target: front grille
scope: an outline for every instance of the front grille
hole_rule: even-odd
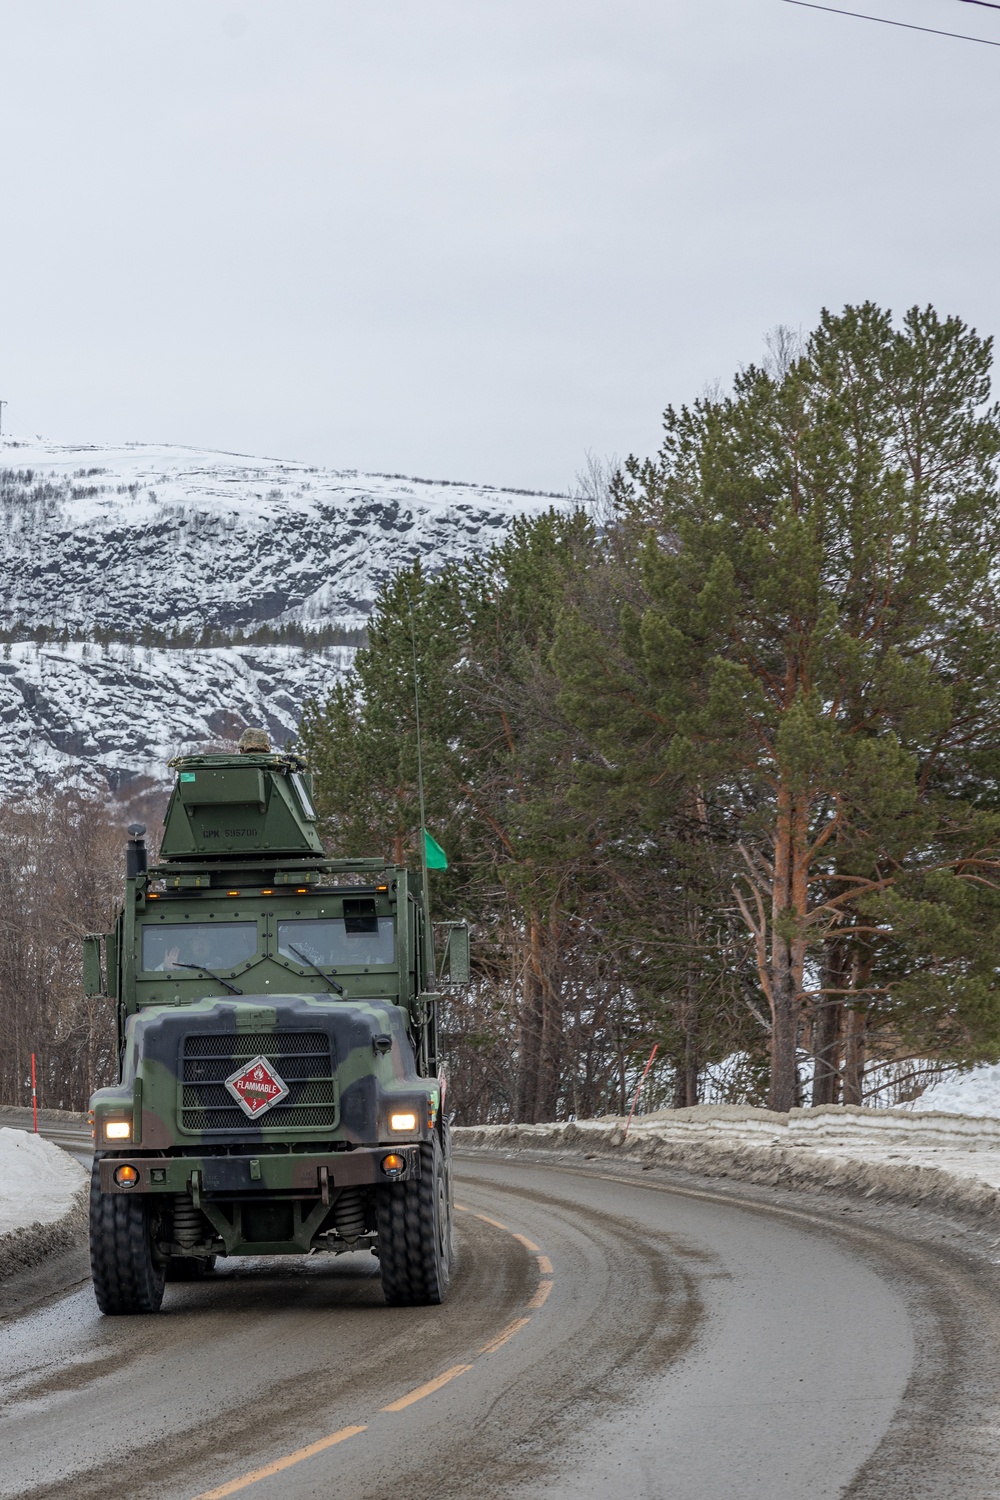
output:
[[[184,1037],[181,1061],[181,1128],[201,1132],[254,1130],[265,1132],[336,1125],[337,1109],[328,1034],[312,1031],[227,1035],[192,1034]],[[291,1091],[283,1101],[251,1120],[226,1090],[224,1080],[257,1055],[265,1057]]]

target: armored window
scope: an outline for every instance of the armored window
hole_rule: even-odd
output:
[[[308,820],[316,820],[316,812],[302,776],[297,772],[292,772],[290,779],[296,791],[303,813]]]
[[[254,956],[258,946],[258,931],[256,922],[185,923],[146,924],[142,932],[142,967],[145,972],[181,970],[186,966],[196,966],[210,970],[231,970]]]
[[[360,930],[352,930],[352,919],[319,919],[278,921],[278,953],[300,965],[304,960],[321,968],[359,968],[374,965],[386,965],[394,963],[394,918],[373,916]]]

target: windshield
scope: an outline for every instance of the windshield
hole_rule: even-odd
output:
[[[394,918],[378,917],[376,930],[348,931],[344,919],[291,920],[278,922],[278,951],[282,955],[301,965],[304,960],[321,968],[356,967],[394,963]]]
[[[196,965],[209,970],[229,970],[253,957],[258,949],[256,922],[196,923],[183,922],[145,925],[142,936],[142,969],[147,972],[177,969],[187,965]]]

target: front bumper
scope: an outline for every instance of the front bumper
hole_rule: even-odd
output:
[[[339,1153],[263,1153],[256,1157],[199,1155],[162,1157],[123,1153],[104,1157],[98,1162],[101,1192],[111,1194],[191,1193],[196,1201],[203,1195],[241,1198],[258,1194],[278,1193],[303,1197],[325,1197],[331,1189],[412,1180],[420,1177],[420,1145],[409,1144],[361,1148]],[[131,1186],[120,1186],[113,1177],[117,1169],[126,1164],[135,1168],[139,1179]],[[389,1175],[383,1169],[383,1162],[390,1154],[402,1160],[403,1168]]]

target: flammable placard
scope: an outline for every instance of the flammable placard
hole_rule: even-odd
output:
[[[289,1092],[289,1087],[279,1076],[264,1056],[257,1056],[228,1077],[225,1081],[226,1088],[248,1116],[254,1118],[285,1098]]]

